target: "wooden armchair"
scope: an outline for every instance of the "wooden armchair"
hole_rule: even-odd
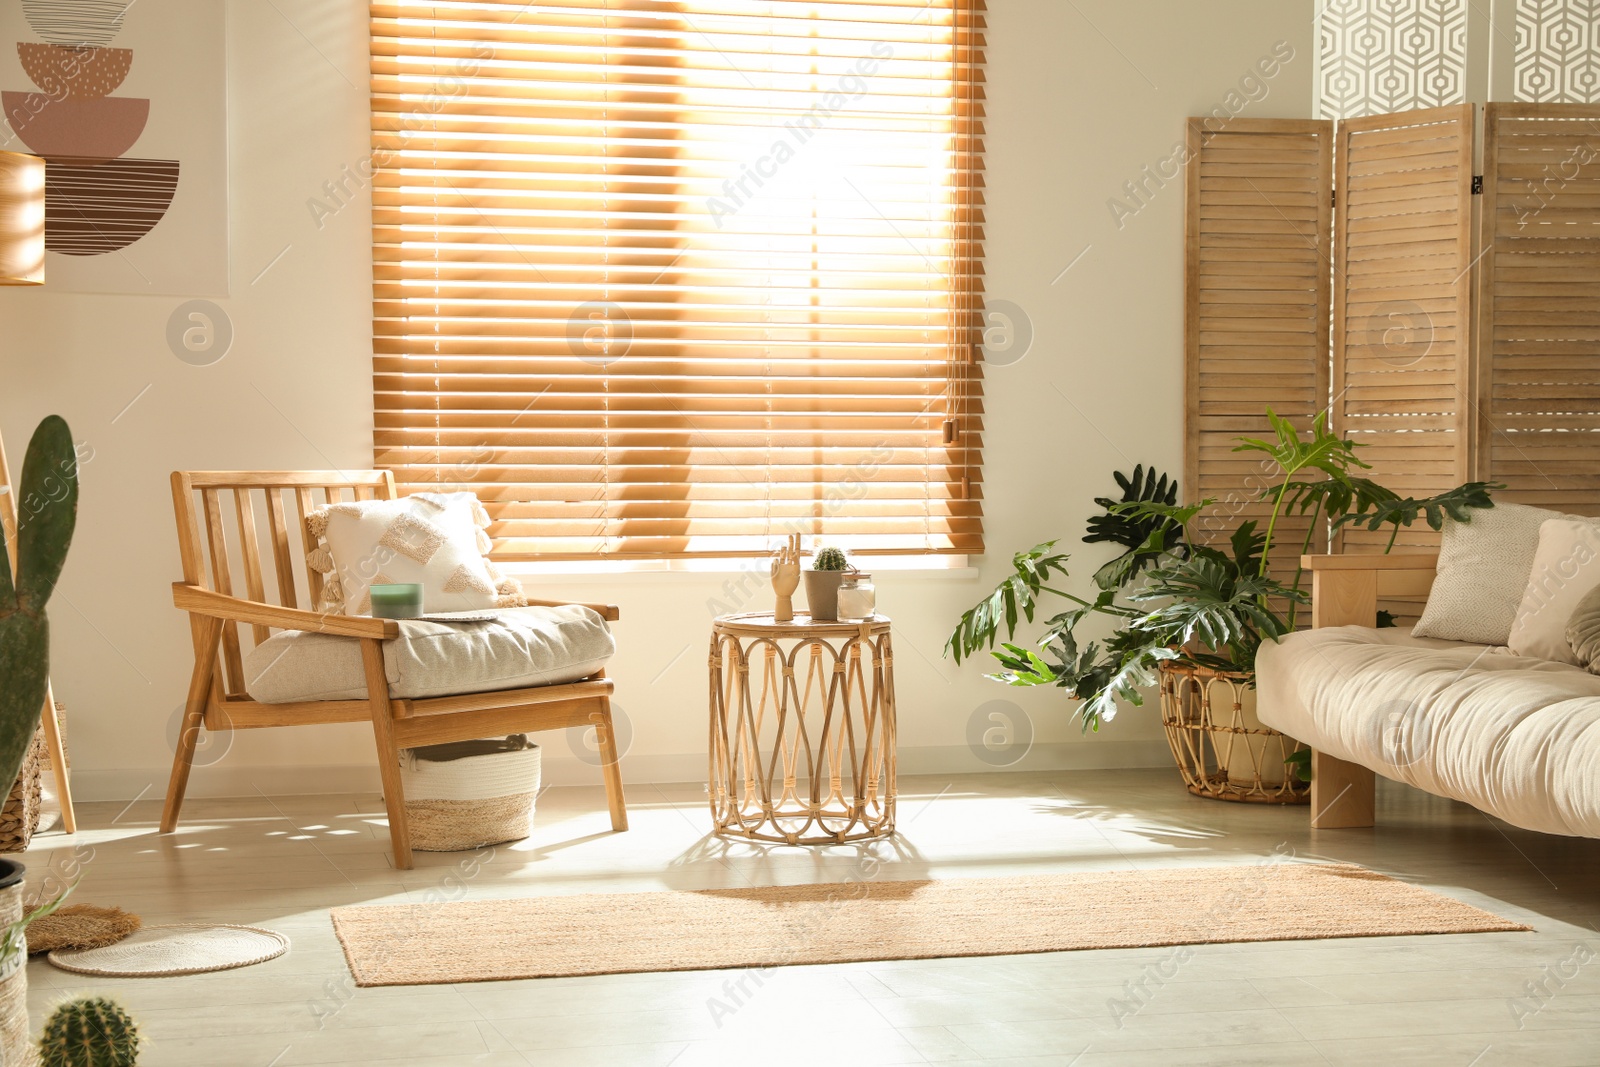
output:
[[[596,727],[613,830],[628,829],[610,706],[613,684],[602,672],[573,683],[424,699],[390,698],[381,643],[400,634],[394,621],[301,609],[296,577],[303,574],[308,608],[320,600],[322,576],[305,564],[314,545],[303,521],[307,513],[328,502],[397,498],[390,472],[323,472],[174,472],[171,477],[184,581],[173,585],[174,606],[189,613],[195,661],[161,825],[164,834],[176,828],[200,730],[241,729],[369,721],[373,728],[396,866],[408,870],[413,864],[400,773],[400,749],[482,737],[592,725]],[[242,626],[249,626],[258,645],[276,628],[342,636],[360,642],[368,699],[262,704],[247,696],[241,652]],[[262,562],[270,561],[278,603],[269,603]],[[620,617],[616,606],[585,604],[612,621]],[[297,517],[298,539],[291,534],[286,496]],[[235,596],[235,572],[244,585],[243,597]],[[550,601],[529,601],[536,605],[561,606]]]

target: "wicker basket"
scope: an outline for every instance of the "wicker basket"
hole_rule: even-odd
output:
[[[1255,714],[1255,692],[1248,675],[1163,663],[1160,686],[1162,718],[1171,749],[1187,788],[1197,796],[1230,801],[1284,804],[1309,803],[1309,784],[1299,781],[1283,762],[1289,755],[1305,747],[1293,739],[1260,723]]]
[[[15,853],[25,851],[39,825],[42,794],[42,769],[48,758],[42,727],[35,734],[16,780],[0,814],[0,853]]]
[[[525,838],[531,833],[533,813],[541,776],[541,749],[524,741],[521,747],[447,759],[430,759],[428,750],[404,750],[401,755],[401,773],[412,848],[424,851],[462,851]]]

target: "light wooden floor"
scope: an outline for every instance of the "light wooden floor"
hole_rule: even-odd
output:
[[[84,805],[77,838],[41,834],[25,858],[31,870],[83,868],[79,901],[126,906],[150,922],[211,921],[268,925],[293,939],[291,953],[263,966],[184,979],[91,980],[31,963],[33,1024],[65,993],[111,993],[131,1009],[153,1041],[140,1064],[236,1067],[371,1063],[391,1067],[768,1064],[973,1063],[1017,1065],[1258,1064],[1600,1065],[1600,844],[1516,832],[1467,808],[1384,783],[1377,830],[1308,831],[1305,810],[1246,807],[1190,798],[1169,771],[919,778],[902,782],[900,841],[872,846],[883,879],[1256,863],[1273,854],[1361,863],[1532,924],[1538,932],[1195,947],[1185,960],[1171,948],[785,968],[760,987],[734,971],[355,990],[326,916],[330,906],[475,897],[702,888],[840,880],[860,873],[860,848],[760,850],[708,840],[702,786],[630,787],[631,833],[610,834],[600,788],[547,790],[532,840],[480,854],[419,855],[416,871],[393,870],[377,796],[264,797],[191,802],[180,834],[157,837],[158,803]]]

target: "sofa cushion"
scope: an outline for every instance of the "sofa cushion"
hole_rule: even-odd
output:
[[[591,609],[575,606],[502,609],[496,621],[445,623],[421,620],[399,621],[400,637],[384,642],[385,671],[392,697],[420,698],[571,682],[594,675],[614,653],[614,641],[603,619]],[[287,631],[276,634],[250,652],[244,660],[247,693],[263,704],[338,699],[364,699],[367,695],[359,641],[347,637]]]
[[[1585,594],[1600,584],[1600,526],[1589,520],[1551,519],[1542,524],[1538,548],[1507,643],[1519,655],[1576,664],[1578,660],[1566,638],[1567,623]]]
[[[1262,645],[1257,659],[1258,715],[1263,722],[1337,758],[1367,766],[1385,776],[1438,795],[1466,802],[1522,828],[1557,834],[1600,838],[1600,699],[1600,679],[1575,666],[1517,656],[1502,648],[1421,640],[1399,629],[1335,627],[1297,633]]]
[[[1444,527],[1437,573],[1422,616],[1413,630],[1418,636],[1493,645],[1506,644],[1531,571],[1544,520],[1567,517],[1553,511],[1514,504],[1497,504],[1494,508],[1472,510],[1470,522],[1462,523],[1447,517]]]
[[[1565,638],[1578,664],[1592,673],[1600,674],[1600,585],[1584,594],[1568,620],[1565,632]]]

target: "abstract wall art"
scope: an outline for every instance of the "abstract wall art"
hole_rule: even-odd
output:
[[[26,152],[46,158],[46,286],[62,291],[228,296],[228,249],[224,3],[219,0],[0,0],[0,149]]]

